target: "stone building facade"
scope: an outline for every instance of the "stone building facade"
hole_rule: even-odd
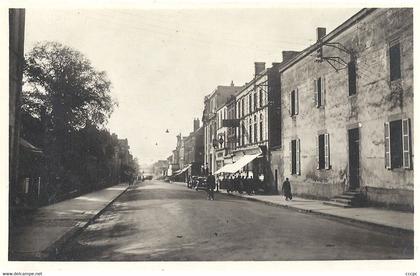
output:
[[[226,103],[227,99],[233,95],[238,91],[242,89],[242,86],[235,86],[232,81],[230,86],[219,86],[210,94],[205,97],[204,102],[204,107],[202,120],[203,124],[204,132],[204,166],[206,171],[214,172],[216,167],[216,149],[218,144],[217,137],[217,111],[220,107]]]
[[[325,36],[325,29],[318,28],[318,42],[304,50],[280,69],[282,102],[282,139],[284,146],[281,150],[281,178],[289,177],[294,193],[317,198],[330,198],[349,190],[361,192],[368,201],[389,206],[393,205],[413,209],[413,131],[413,9],[363,9]]]

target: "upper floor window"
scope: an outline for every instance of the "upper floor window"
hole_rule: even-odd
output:
[[[265,140],[263,138],[263,116],[264,115],[260,114],[260,129],[259,127],[260,135],[260,141],[261,141]]]
[[[385,124],[385,166],[387,169],[400,168],[402,167],[407,169],[411,169],[411,142],[410,119],[404,119],[387,122]]]
[[[258,141],[258,137],[257,122],[258,124],[257,120],[257,116],[255,115],[254,115],[254,143],[257,143]]]
[[[257,108],[257,93],[256,92],[253,94],[254,98],[253,102],[254,104],[254,110],[258,109]]]
[[[243,97],[242,100],[242,118],[244,115],[245,103],[244,105],[245,101],[245,97]]]
[[[314,81],[314,102],[317,107],[319,107],[324,106],[325,102],[325,79],[324,77],[320,77],[315,80]]]
[[[298,89],[291,91],[290,96],[290,107],[289,111],[291,116],[296,115],[298,114],[298,110],[299,106],[298,101]]]
[[[262,88],[260,88],[259,93],[259,102],[261,108],[263,105],[263,92]]]
[[[253,135],[252,129],[253,125],[252,127],[252,119],[249,119],[249,138],[248,143],[252,143],[253,139],[252,133]]]
[[[252,94],[249,94],[249,113],[253,112],[252,111]]]
[[[401,70],[400,65],[401,67],[400,60],[400,45],[398,41],[391,44],[390,45],[389,51],[390,63],[390,80],[392,81],[397,80],[401,78]]]
[[[357,94],[356,93],[356,64],[354,60],[353,60],[348,63],[348,74],[349,92],[349,96]]]

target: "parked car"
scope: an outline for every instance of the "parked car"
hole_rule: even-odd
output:
[[[194,184],[194,189],[197,190],[202,189],[200,190],[205,190],[207,189],[206,178],[207,177],[197,177],[197,178]]]

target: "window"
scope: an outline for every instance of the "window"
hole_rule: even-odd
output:
[[[258,141],[258,136],[257,125],[258,121],[257,123],[257,117],[258,116],[254,115],[254,143],[257,143]]]
[[[248,139],[249,143],[252,143],[252,119],[250,119],[249,122],[249,141]]]
[[[245,101],[245,99],[243,96],[242,101],[242,118],[244,115],[245,103],[244,105]]]
[[[353,60],[348,63],[348,73],[349,91],[349,96],[357,94],[356,93],[356,64],[354,60]]]
[[[241,145],[243,146],[245,143],[245,137],[246,129],[244,125],[245,124],[242,124],[242,128],[241,135],[242,140]]]
[[[400,59],[400,45],[398,42],[391,45],[389,49],[390,65],[390,80],[392,81],[397,80],[401,78]]]
[[[330,169],[330,153],[329,138],[329,134],[320,134],[322,135],[318,135],[316,140],[317,144],[317,169]]]
[[[252,111],[252,94],[249,94],[249,113],[253,112]]]
[[[238,103],[238,107],[237,111],[238,109],[237,114],[238,114],[237,117],[240,118],[240,113],[241,115],[240,108],[240,103],[242,102],[238,101],[237,105]]]
[[[411,140],[410,119],[404,119],[402,120],[397,120],[385,123],[385,166],[387,169],[400,168],[411,169]]]
[[[257,108],[257,93],[252,94],[254,95],[254,110],[258,109]]]
[[[262,88],[260,88],[259,93],[259,102],[261,108],[263,105],[263,92]]]
[[[323,106],[325,102],[325,78],[323,78],[319,77],[318,79],[314,80],[314,102],[317,108],[318,107]]]
[[[290,148],[290,154],[291,170],[291,174],[294,175],[300,175],[300,139],[294,139],[296,140],[291,140],[289,148]]]
[[[264,115],[260,114],[260,129],[259,127],[260,135],[260,141],[261,141],[265,140],[263,138],[263,116]]]
[[[299,114],[298,113],[298,89],[294,90],[290,93],[290,107],[289,112],[291,116]]]

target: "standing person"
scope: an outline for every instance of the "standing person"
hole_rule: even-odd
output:
[[[207,185],[208,200],[214,200],[214,193],[215,183],[215,179],[214,174],[213,176],[210,170],[206,183]]]
[[[286,179],[283,183],[282,187],[282,191],[285,197],[286,201],[290,199],[290,200],[292,199],[291,186],[288,178],[286,178]]]

